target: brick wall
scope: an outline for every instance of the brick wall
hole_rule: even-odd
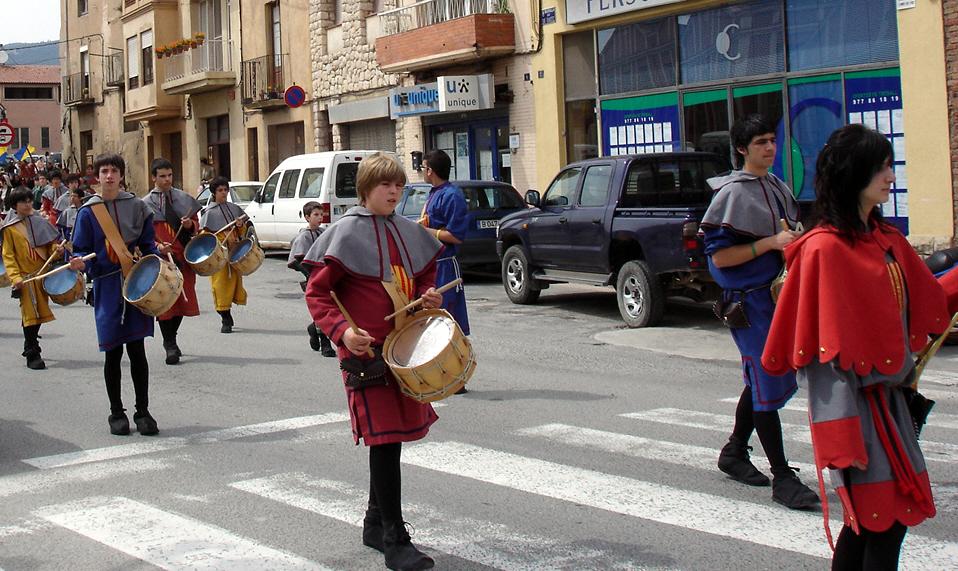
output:
[[[954,219],[958,220],[958,0],[942,0],[945,42],[945,59],[946,67],[948,108],[950,131],[950,154],[951,158],[953,207]],[[958,236],[958,222],[957,221],[954,236]]]
[[[435,54],[448,53],[464,50],[515,45],[515,27],[513,14],[476,14],[377,39],[376,44],[377,59],[380,65],[388,66],[395,63],[416,60]]]

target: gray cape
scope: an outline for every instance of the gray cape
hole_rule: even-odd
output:
[[[741,171],[733,171],[727,175],[708,179],[708,183],[716,192],[701,222],[702,227],[725,227],[738,233],[758,238],[775,235],[781,231],[779,220],[783,217],[778,205],[781,204],[790,228],[794,229],[799,219],[799,208],[797,200],[784,183],[770,172],[766,177],[760,177]]]
[[[24,218],[19,216],[14,210],[9,211],[0,228],[0,243],[2,243],[2,238],[7,228],[23,220],[25,225],[28,242],[31,248],[45,245],[55,241],[59,243],[60,239],[59,233],[53,225],[49,223],[48,219],[35,211],[32,215]],[[9,231],[16,231],[18,230],[12,229]]]
[[[288,267],[292,267],[293,264],[303,259],[313,244],[323,232],[324,228],[320,228],[316,230],[311,230],[307,227],[302,229],[292,241],[288,258]]]
[[[387,232],[391,235],[400,253],[402,266],[408,276],[415,277],[421,274],[438,255],[442,248],[441,243],[424,227],[402,216],[394,214],[387,216],[375,215],[363,206],[355,206],[349,210],[338,220],[327,228],[311,247],[304,258],[303,263],[322,267],[328,259],[335,260],[353,275],[384,281],[392,281],[391,264],[397,261],[390,260],[387,238]]]
[[[55,188],[51,185],[47,185],[41,197],[50,200],[55,206],[60,197],[69,194],[69,190],[66,186],[61,184],[59,188]]]
[[[94,195],[81,206],[80,210],[86,209],[96,204],[106,204],[107,211],[119,230],[125,243],[129,244],[139,240],[146,220],[151,216],[151,212],[143,200],[126,191],[120,191],[116,199],[109,201],[104,201],[100,195]],[[91,211],[90,215],[96,218]]]
[[[60,226],[72,229],[75,225],[75,221],[79,208],[70,205],[65,209],[60,211],[57,222],[58,226]]]
[[[59,212],[63,212],[68,209],[71,205],[70,198],[71,200],[71,193],[68,191],[60,196],[54,203],[54,210]]]
[[[200,221],[200,226],[214,232],[218,231],[237,218],[245,214],[241,207],[233,203],[227,202],[222,204],[212,203],[207,206],[202,215]]]
[[[178,220],[185,217],[191,217],[202,209],[202,205],[194,198],[187,193],[177,188],[170,189],[170,197],[175,217]],[[167,220],[165,211],[166,203],[162,191],[154,187],[143,199],[154,215],[154,221],[158,221]]]

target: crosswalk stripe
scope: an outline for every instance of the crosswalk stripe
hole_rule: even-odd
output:
[[[958,374],[949,371],[931,370],[924,370],[920,378],[920,382],[928,382],[948,386],[958,386]]]
[[[639,569],[633,562],[609,560],[609,556],[600,551],[561,544],[557,540],[518,532],[503,524],[451,516],[426,505],[406,502],[403,506],[404,517],[415,526],[414,542],[451,555],[487,566],[512,571],[534,571],[554,569]],[[354,526],[362,526],[368,492],[343,482],[314,478],[302,473],[288,473],[231,483],[233,488],[288,505]]]
[[[778,506],[755,504],[589,470],[455,442],[435,442],[412,446],[403,451],[403,463],[443,473],[451,474],[537,495],[561,500],[638,518],[822,558],[830,558],[831,552],[825,539],[820,514],[786,510]],[[958,544],[909,534],[902,564],[915,568],[936,569],[950,568],[958,558]]]
[[[556,423],[518,430],[518,434],[544,438],[567,445],[611,453],[687,466],[701,470],[717,471],[718,449],[710,448],[652,439],[631,435],[598,430],[563,424]],[[790,461],[789,465],[799,468],[803,473],[815,475],[815,465]],[[756,462],[767,463],[767,458],[752,454],[751,459]]]
[[[184,437],[173,437],[100,448],[26,459],[22,462],[43,470],[93,462],[98,462],[174,449],[192,445],[207,444],[252,436],[306,428],[327,424],[348,421],[350,417],[344,413],[326,413],[322,414],[292,418],[224,429],[219,429]]]
[[[156,474],[170,466],[166,460],[146,459],[121,459],[115,462],[58,469],[42,472],[31,471],[24,473],[0,477],[0,498],[12,496],[17,494],[46,492],[56,487],[83,482],[91,482],[128,474]]]
[[[729,415],[723,415],[672,408],[661,408],[640,412],[620,414],[623,417],[638,420],[723,432],[730,432],[734,422],[734,417]],[[921,447],[926,460],[950,463],[958,463],[958,445],[921,439]],[[782,422],[782,429],[785,440],[811,444],[810,431],[807,425],[790,424]]]
[[[931,414],[928,419],[928,426],[952,429],[958,429],[958,415],[938,412],[933,409]],[[807,412],[807,399],[803,398],[793,397],[783,408],[787,410],[795,411],[805,413]],[[720,399],[721,402],[732,403],[737,403],[739,399],[737,397]],[[922,394],[927,393],[923,389]]]
[[[163,511],[150,505],[122,497],[92,498],[38,510],[35,515],[124,553],[169,571],[187,570],[262,571],[310,570],[323,571],[328,568],[283,551],[262,545],[221,528],[190,518]]]

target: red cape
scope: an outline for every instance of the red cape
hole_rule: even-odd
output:
[[[885,261],[885,252],[890,251],[902,270],[907,288],[909,319],[909,348],[917,353],[926,345],[929,335],[941,333],[950,321],[949,300],[953,308],[958,307],[958,274],[940,285],[901,233],[891,226],[881,225],[851,244],[830,227],[815,228],[786,248],[787,279],[778,301],[762,360],[763,367],[771,374],[777,375],[803,367],[816,357],[824,364],[838,358],[840,367],[864,376],[874,369],[889,376],[901,370],[905,356],[905,342],[898,304]],[[943,284],[951,291],[947,297]]]

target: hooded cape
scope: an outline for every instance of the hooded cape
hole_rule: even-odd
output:
[[[777,234],[781,231],[779,220],[785,218],[794,229],[799,219],[799,209],[798,202],[783,182],[771,173],[764,177],[760,177],[741,171],[734,171],[727,175],[708,179],[708,183],[716,192],[701,222],[702,227],[727,228],[737,233],[757,238],[765,237]]]
[[[309,228],[303,228],[292,241],[288,258],[288,267],[293,268],[295,263],[303,259],[313,244],[323,232],[323,227],[313,231]]]
[[[302,263],[318,266],[325,265],[327,259],[334,259],[351,274],[381,281],[392,281],[391,265],[398,261],[390,260],[387,234],[391,236],[400,252],[402,266],[407,276],[418,277],[438,255],[442,248],[441,244],[422,226],[402,216],[392,214],[388,216],[375,215],[363,206],[355,206],[349,210],[336,222],[328,227],[307,252]],[[375,256],[370,255],[369,244],[374,245]]]
[[[212,203],[204,210],[200,220],[200,226],[214,232],[218,231],[237,218],[244,215],[243,209],[234,203],[226,202],[222,204]]]
[[[191,217],[200,211],[202,206],[196,199],[180,189],[173,188],[169,191],[169,195],[173,208],[173,215],[177,223],[173,230],[179,229],[179,219],[187,217]],[[154,221],[169,221],[166,215],[166,200],[163,192],[155,188],[143,199],[154,215]]]
[[[142,233],[144,224],[151,213],[145,202],[129,192],[120,191],[116,198],[110,201],[104,201],[101,195],[95,195],[90,198],[81,206],[80,210],[86,209],[96,204],[105,204],[107,211],[119,230],[125,243],[129,244],[138,241]]]
[[[55,227],[49,223],[48,219],[36,212],[27,217],[20,217],[15,211],[11,210],[0,227],[0,243],[2,243],[2,237],[7,228],[24,220],[27,239],[31,248],[45,245],[55,241],[59,241],[60,236]],[[9,231],[17,231],[14,228]]]
[[[838,359],[839,368],[865,375],[875,370],[884,375],[892,375],[900,371],[906,357],[906,340],[897,298],[885,259],[885,253],[889,251],[902,270],[907,292],[909,346],[912,352],[920,351],[927,343],[929,335],[940,334],[949,324],[948,302],[944,290],[901,233],[892,227],[882,224],[863,235],[852,244],[831,227],[817,227],[786,248],[785,253],[788,275],[778,302],[762,358],[762,365],[769,373],[777,375],[806,366],[816,357],[822,364]]]

